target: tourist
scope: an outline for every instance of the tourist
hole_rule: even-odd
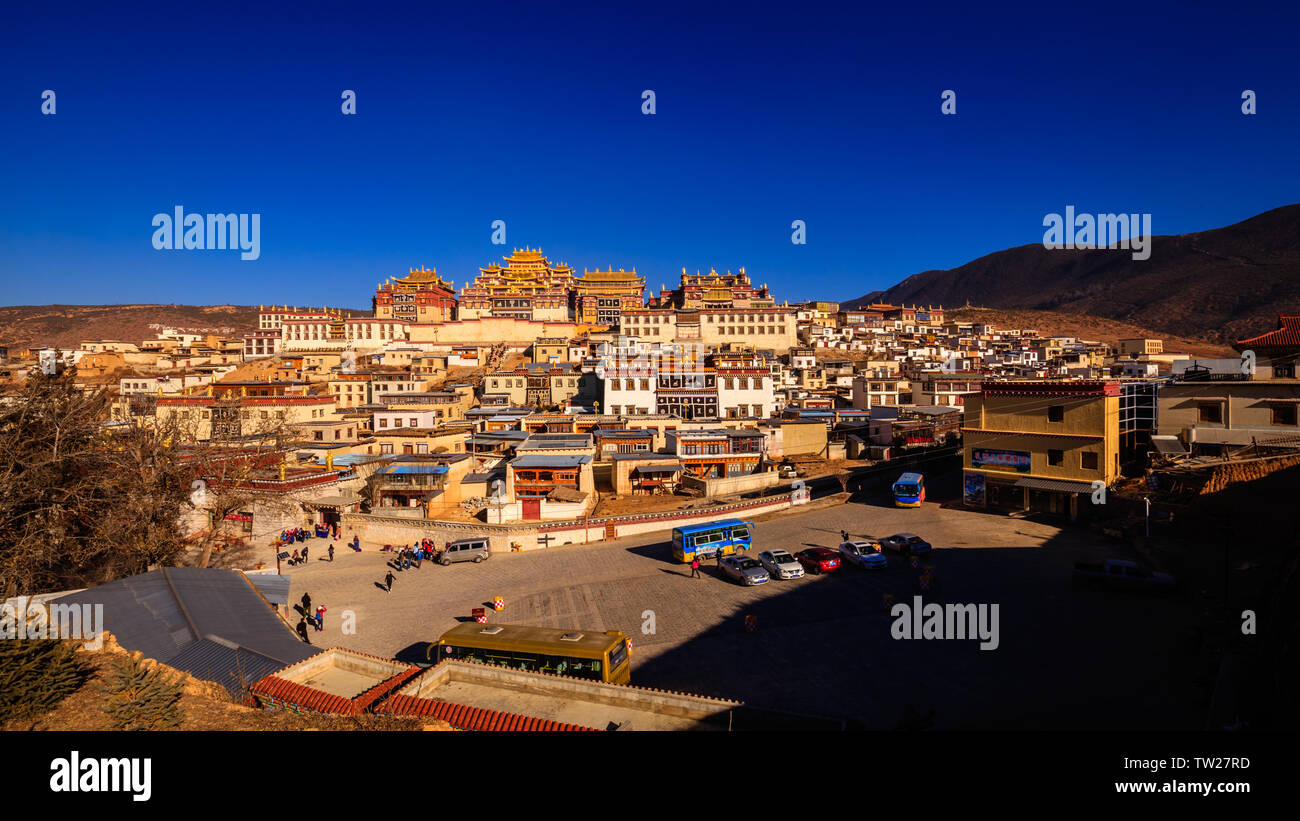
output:
[[[301,601],[301,609],[302,613],[305,617],[309,617],[311,613],[311,599],[308,593],[304,592]]]
[[[300,619],[296,629],[303,642],[310,644],[311,643],[308,636],[307,626],[305,619]]]
[[[322,605],[317,608],[315,614],[315,628],[317,632],[323,631],[323,617],[326,611],[326,607]]]
[[[691,578],[701,578],[700,567],[700,562],[698,557],[693,557],[691,564]]]
[[[299,551],[295,548],[288,563],[292,566],[296,565],[300,563],[301,559]]]
[[[334,555],[335,549],[333,545],[329,545],[327,553],[328,553],[329,561],[332,563],[334,559]]]
[[[391,570],[386,573],[385,579],[386,589],[387,592],[391,592],[394,579],[395,578]]]
[[[306,545],[302,549],[302,560],[304,564],[308,561],[308,553],[309,549]]]

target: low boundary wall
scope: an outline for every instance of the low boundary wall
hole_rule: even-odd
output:
[[[653,513],[532,523],[495,524],[445,521],[431,519],[413,520],[376,514],[346,513],[340,516],[348,540],[354,532],[364,541],[398,545],[409,544],[427,538],[439,544],[473,536],[488,536],[492,551],[530,550],[570,544],[581,544],[669,530],[677,527],[722,519],[761,515],[808,503],[810,495],[806,488],[780,495],[699,509],[665,511]]]

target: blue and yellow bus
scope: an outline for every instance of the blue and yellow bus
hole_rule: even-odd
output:
[[[701,559],[713,558],[720,550],[723,556],[732,554],[738,550],[747,550],[751,545],[752,523],[735,519],[729,519],[683,527],[675,528],[672,533],[673,556],[679,561],[688,563],[698,556]]]
[[[918,472],[908,472],[902,474],[892,487],[896,507],[920,507],[925,500],[925,487],[923,474]]]

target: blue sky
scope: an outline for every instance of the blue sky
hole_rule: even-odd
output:
[[[654,289],[675,283],[681,269],[746,269],[789,300],[852,298],[927,269],[953,267],[993,251],[1042,240],[1045,213],[1150,212],[1156,235],[1212,229],[1300,199],[1300,58],[1295,43],[1300,11],[1239,3],[1215,14],[1181,4],[995,7],[991,4],[816,5],[411,3],[306,3],[301,11],[250,3],[137,5],[10,4],[0,15],[0,304],[173,302],[366,306],[377,282],[423,264],[459,285],[516,246],[541,246],[552,259],[582,268],[635,267]],[[152,218],[179,205],[188,211],[261,214],[260,259],[242,262],[238,252],[154,250]],[[1258,93],[1258,114],[1241,114],[1242,89]],[[939,113],[944,89],[957,92],[956,116]],[[341,114],[343,89],[357,92],[357,115]],[[491,223],[506,221],[506,248],[491,244]],[[791,244],[791,221],[807,224],[807,244]],[[57,93],[54,116],[40,113],[45,88]],[[645,89],[656,91],[656,114],[640,113]]]

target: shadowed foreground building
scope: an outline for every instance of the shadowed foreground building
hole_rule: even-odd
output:
[[[53,602],[57,605],[103,605],[104,629],[113,634],[121,646],[201,679],[219,684],[237,698],[251,684],[269,674],[314,656],[321,649],[300,641],[276,608],[287,606],[288,578],[277,576],[247,576],[239,571],[207,568],[163,568],[62,596]]]

